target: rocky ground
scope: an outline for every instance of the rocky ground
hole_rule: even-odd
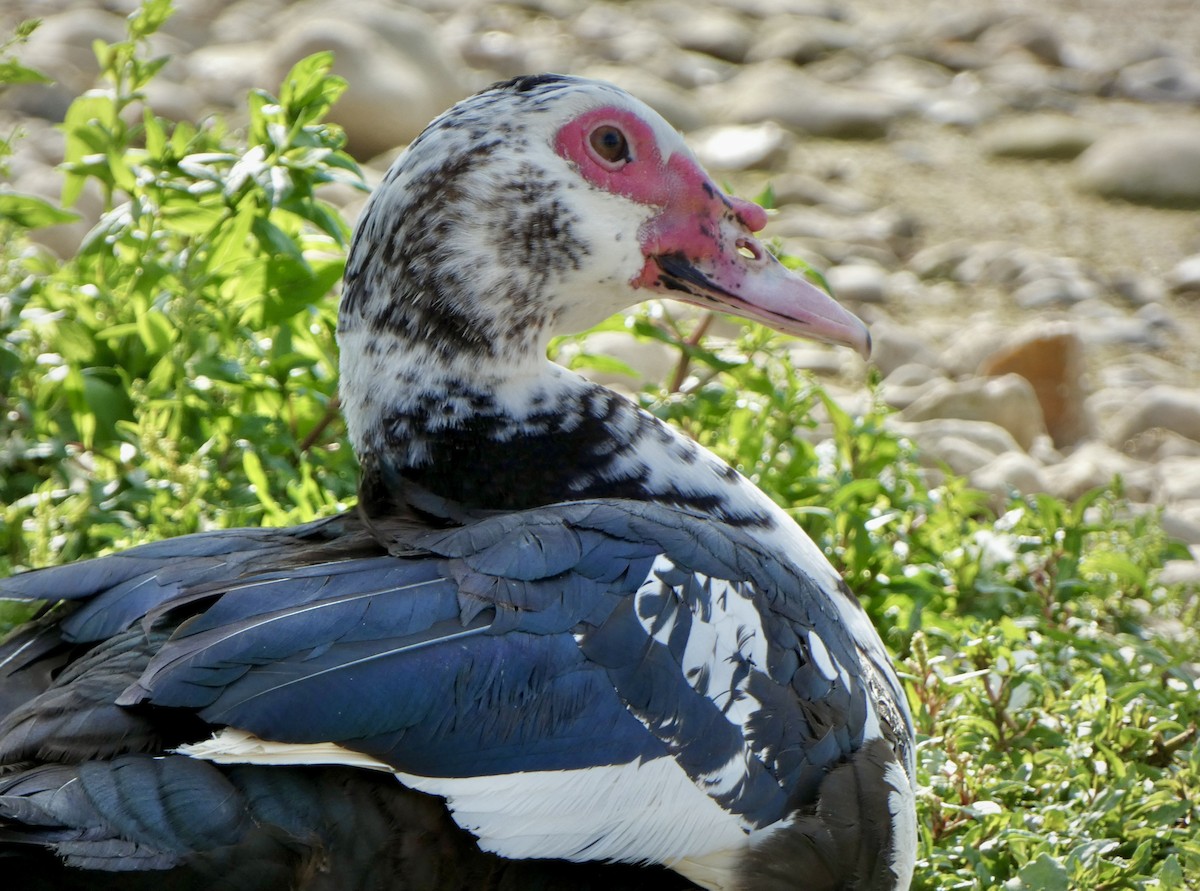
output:
[[[603,77],[628,87],[685,131],[705,163],[742,195],[756,196],[770,182],[778,209],[767,233],[825,270],[840,297],[873,324],[884,398],[899,410],[894,421],[919,445],[933,473],[944,464],[995,493],[1048,491],[1069,499],[1120,474],[1136,504],[1162,507],[1167,528],[1200,555],[1200,48],[1200,18],[1193,0],[972,0],[708,0],[453,2],[327,4],[276,0],[182,0],[156,47],[174,57],[150,95],[159,113],[195,120],[213,109],[234,117],[249,86],[273,86],[293,61],[318,49],[333,49],[351,88],[334,113],[371,176],[442,107],[495,79],[529,71],[556,70]],[[11,165],[16,188],[56,195],[60,140],[52,125],[95,74],[91,41],[119,39],[132,1],[17,0],[0,11],[0,26],[34,15],[45,19],[21,57],[59,80],[56,87],[21,87],[0,97],[0,125],[20,121],[28,133]],[[794,354],[849,399],[862,398],[865,368],[856,357],[802,346]],[[46,246],[69,255],[83,233],[80,224],[46,231]],[[653,347],[637,347],[628,358],[636,365],[653,365]],[[95,196],[84,196],[80,210],[95,211]],[[1170,571],[1198,578],[1186,562]]]

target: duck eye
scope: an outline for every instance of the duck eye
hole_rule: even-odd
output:
[[[628,142],[623,132],[615,126],[609,125],[603,125],[593,130],[588,140],[592,148],[601,159],[612,164],[619,164],[631,160]]]

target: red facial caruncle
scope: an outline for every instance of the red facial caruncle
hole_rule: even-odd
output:
[[[606,105],[578,115],[557,131],[554,148],[593,186],[656,210],[637,233],[646,263],[630,284],[708,308],[727,307],[736,314],[761,320],[781,330],[809,338],[851,346],[865,356],[870,352],[870,338],[863,324],[820,289],[783,267],[754,235],[767,225],[767,212],[754,203],[725,196],[681,143],[665,154],[655,130],[632,109]]]

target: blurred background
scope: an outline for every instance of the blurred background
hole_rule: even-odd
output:
[[[337,4],[275,0],[184,0],[152,44],[170,59],[147,98],[159,115],[193,122],[215,112],[237,125],[250,87],[274,88],[295,60],[329,48],[350,88],[331,113],[372,183],[430,118],[459,98],[502,77],[549,70],[606,78],[640,96],[685,133],[704,164],[731,190],[774,207],[767,235],[824,271],[838,296],[873,325],[881,397],[898,411],[889,420],[919,444],[931,469],[944,464],[990,493],[1049,492],[1070,500],[1120,474],[1134,503],[1163,510],[1167,531],[1200,551],[1200,13],[1194,0],[1082,0],[724,0],[531,0],[519,3],[362,0]],[[0,16],[6,34],[24,17],[44,20],[17,57],[57,82],[17,86],[0,96],[0,126],[25,130],[9,167],[16,188],[58,199],[63,138],[56,129],[73,97],[95,84],[94,40],[120,41],[134,1],[7,0]],[[850,355],[797,345],[792,357],[850,403],[863,398],[867,367]],[[32,233],[54,255],[70,258],[98,214],[103,198],[85,189],[76,206],[83,220]],[[601,345],[649,376],[662,375],[660,347],[608,333]],[[325,195],[353,219],[364,197],[351,188],[331,187]]]

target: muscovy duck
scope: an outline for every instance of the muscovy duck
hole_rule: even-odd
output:
[[[244,529],[192,535],[0,581],[3,596],[57,601],[0,647],[0,870],[34,887],[377,889],[529,888],[904,889],[911,883],[916,843],[912,723],[899,679],[862,607],[813,542],[762,492],[711,453],[624,399],[546,360],[550,336],[583,329],[642,299],[661,294],[765,322],[783,331],[869,351],[867,329],[823,292],[779,264],[754,235],[767,221],[761,207],[722,194],[673,130],[648,107],[610,84],[543,74],[504,81],[445,111],[395,162],[356,226],[340,309],[341,401],[362,470],[359,511],[288,529]]]

